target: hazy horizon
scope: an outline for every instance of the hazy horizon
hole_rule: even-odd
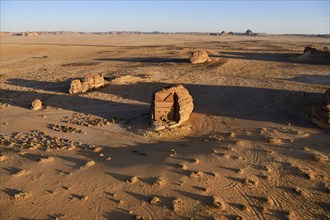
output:
[[[248,29],[258,33],[277,34],[329,34],[330,30],[329,12],[330,2],[320,0],[316,1],[192,1],[1,1],[1,32],[47,31],[97,32],[122,31],[132,31],[151,32],[155,31],[166,32],[219,32],[223,31],[244,32]]]

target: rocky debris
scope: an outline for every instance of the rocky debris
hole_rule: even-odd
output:
[[[87,132],[83,131],[85,130],[75,128],[73,127],[63,125],[51,124],[50,123],[49,128],[50,128],[54,130],[59,132],[70,133],[77,133],[86,134]]]
[[[82,81],[78,79],[71,81],[70,86],[69,93],[71,94],[75,94],[82,93],[95,89],[102,87],[105,85],[105,81],[103,75],[101,74],[93,74],[86,76]]]
[[[34,101],[33,99],[31,106],[32,104],[32,109],[35,110],[40,110],[42,107],[42,101],[39,99],[35,99]]]
[[[174,127],[179,125],[183,122],[189,119],[189,117],[192,112],[194,107],[192,98],[187,89],[186,89],[181,85],[176,85],[161,89],[157,91],[153,94],[152,104],[151,105],[151,109],[152,127],[156,130],[161,130],[167,128]]]
[[[209,57],[206,51],[204,50],[199,50],[201,51],[197,51],[193,52],[189,59],[192,64],[199,64],[203,63],[212,62],[212,61]]]
[[[77,147],[84,147],[83,145],[79,144],[67,139],[61,138],[55,136],[51,136],[46,133],[38,130],[34,130],[26,133],[20,133],[16,132],[11,134],[5,135],[0,135],[0,145],[8,147],[27,149],[31,150],[40,149],[45,151],[54,150],[69,150],[73,149]]]
[[[106,119],[101,118],[90,114],[87,115],[82,113],[75,113],[71,116],[68,116],[63,119],[62,122],[64,122],[77,125],[82,125],[87,127],[92,126],[103,126],[108,125],[111,123]],[[111,121],[116,124],[116,120],[113,118]],[[77,131],[78,133],[80,132],[78,131]]]
[[[327,89],[325,93],[325,97],[323,99],[320,103],[312,107],[312,121],[320,127],[328,129],[330,129],[330,88],[328,89]]]

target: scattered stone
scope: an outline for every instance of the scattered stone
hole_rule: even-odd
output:
[[[73,115],[66,117],[61,121],[64,122],[77,125],[82,125],[87,127],[92,126],[104,126],[109,124],[109,122],[105,119],[89,114],[88,115],[81,113],[74,113]],[[86,133],[86,132],[80,129],[77,129],[77,132]]]
[[[178,212],[183,208],[184,204],[182,200],[178,198],[176,200],[175,198],[172,202],[172,207],[175,212]]]
[[[87,162],[86,162],[84,166],[80,167],[80,169],[82,169],[90,167],[95,165],[95,161],[91,160]]]
[[[54,161],[54,157],[43,157],[38,160],[40,162],[47,162]]]
[[[113,159],[111,157],[107,157],[106,159],[107,161],[111,161]]]
[[[281,144],[282,142],[282,140],[276,137],[268,137],[267,141],[269,142],[267,143],[276,144]]]
[[[126,181],[126,182],[130,183],[134,183],[138,181],[138,178],[134,176],[132,178]]]
[[[25,199],[29,197],[31,195],[29,193],[23,192],[19,192],[13,195],[13,199],[16,201],[20,201]]]
[[[0,155],[0,162],[2,162],[6,160],[7,158],[7,156],[5,155]]]
[[[157,90],[153,95],[151,107],[152,115],[151,113],[152,123],[152,127],[156,130],[161,130],[167,128],[175,127],[179,125],[188,120],[190,115],[192,112],[194,107],[193,100],[189,93],[187,89],[186,89],[181,85],[176,85]]]
[[[160,186],[164,184],[164,181],[162,179],[158,178],[153,184],[153,185],[158,186]]]
[[[35,99],[34,101],[33,99],[31,106],[32,104],[32,109],[34,110],[38,110],[42,109],[42,101],[39,99]]]
[[[209,57],[206,51],[204,50],[199,50],[201,51],[197,51],[193,52],[189,59],[192,64],[200,64],[205,63],[212,62],[212,61]]]
[[[328,157],[322,154],[318,153],[313,153],[312,155],[311,153],[311,158],[316,161],[319,162],[324,162],[328,160]]]
[[[18,177],[23,175],[27,172],[23,169],[22,169],[17,172],[11,175],[11,176],[15,177]]]
[[[160,199],[157,197],[153,197],[150,201],[151,204],[156,204],[160,202]]]
[[[49,127],[50,128],[54,130],[59,132],[70,133],[75,133],[86,134],[86,132],[84,130],[64,125],[62,125],[50,124]]]

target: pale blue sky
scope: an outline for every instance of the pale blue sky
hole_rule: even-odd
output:
[[[274,34],[281,33],[322,34],[330,34],[330,20],[329,16],[330,0],[318,1],[319,0],[289,1],[282,0],[274,1],[250,1],[246,0],[238,1],[118,1],[58,1],[54,0],[42,1],[25,1],[1,0],[1,31],[122,31],[151,31],[188,32],[192,31],[205,32],[219,32],[223,30],[241,32],[251,28],[254,32],[262,32]]]

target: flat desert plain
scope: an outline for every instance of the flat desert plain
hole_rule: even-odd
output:
[[[1,219],[242,219],[329,219],[330,197],[330,136],[327,130],[317,127],[310,119],[311,107],[319,102],[330,85],[330,65],[296,59],[309,44],[319,47],[329,46],[329,38],[286,36],[256,36],[156,35],[137,35],[115,36],[71,33],[58,35],[20,36],[1,36],[1,141],[0,186]],[[153,93],[162,87],[182,83],[194,99],[194,109],[188,120],[178,127],[154,132],[150,127],[150,107]],[[82,94],[69,95],[70,81],[97,73],[103,74],[108,83],[105,87]],[[191,53],[201,49],[206,50],[213,62],[193,65],[187,61]],[[34,99],[41,99],[44,108],[32,111],[31,104]]]

